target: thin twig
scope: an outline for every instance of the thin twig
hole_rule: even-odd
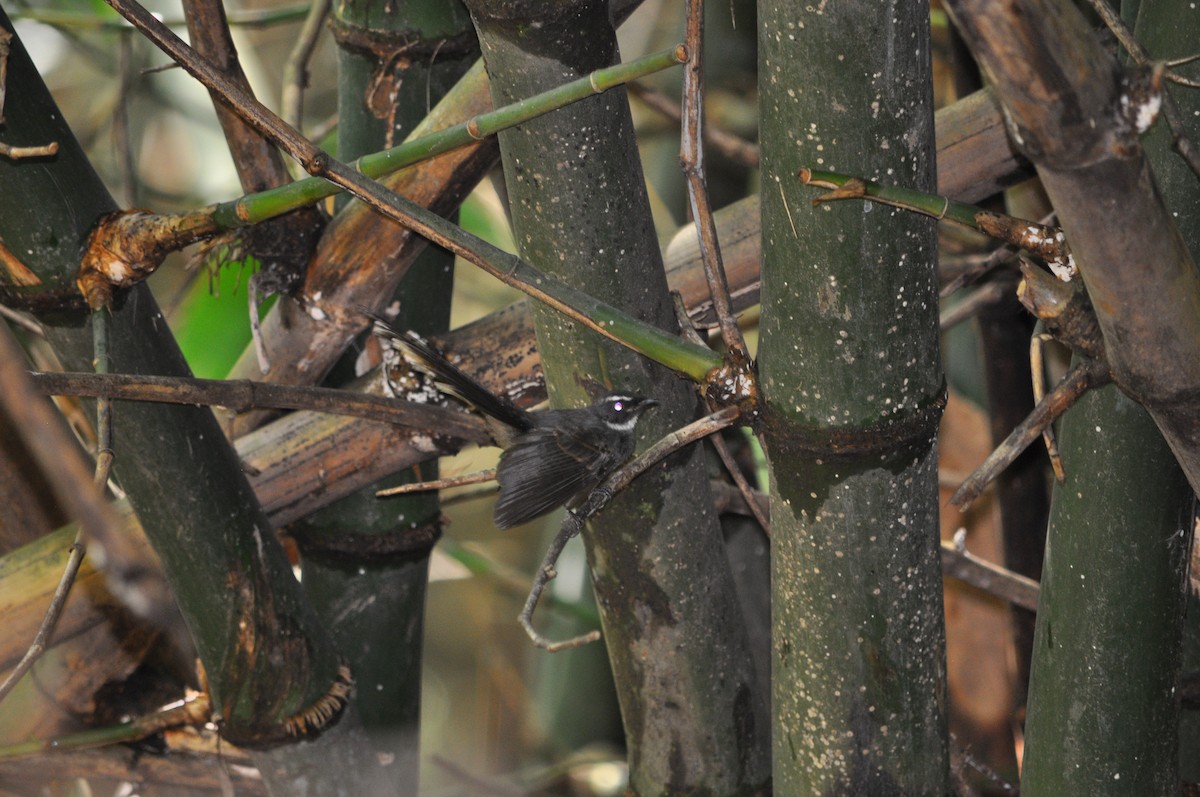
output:
[[[1185,65],[1200,60],[1200,52],[1192,55],[1168,60],[1166,64],[1170,67],[1175,67]]]
[[[458,476],[441,478],[433,480],[402,484],[389,488],[379,490],[374,494],[379,498],[458,487],[488,482],[496,479],[496,468],[485,470]]]
[[[703,131],[703,139],[705,144],[731,161],[751,169],[757,169],[760,164],[759,148],[754,144],[724,130],[706,124]],[[641,83],[629,83],[628,88],[637,99],[654,111],[677,123],[681,122],[682,117],[679,105],[665,94]]]
[[[713,434],[710,439],[727,472],[733,480],[744,500],[747,507],[766,535],[770,538],[771,530],[770,519],[760,503],[754,499],[754,490],[742,473],[731,453],[723,437],[719,434]]]
[[[53,156],[58,150],[58,142],[53,142],[45,145],[16,147],[10,145],[6,143],[0,142],[0,154],[14,160],[16,159]]]
[[[353,416],[420,429],[436,429],[440,434],[478,443],[488,443],[491,439],[482,420],[467,413],[439,406],[404,401],[383,396],[347,390],[283,385],[241,380],[230,381],[143,375],[33,372],[29,375],[40,392],[52,395],[70,395],[129,400],[225,407],[239,413],[262,408],[314,411]]]
[[[984,285],[972,293],[955,306],[945,309],[941,314],[939,320],[939,327],[943,332],[970,318],[983,309],[1001,300],[1015,290],[1015,283],[1006,283],[998,281],[993,281]]]
[[[113,436],[113,410],[111,398],[99,397],[97,401],[97,409],[96,436],[97,440],[96,463],[93,482],[100,491],[107,484],[114,457]],[[96,374],[105,375],[110,374],[111,360],[109,342],[110,325],[107,310],[93,314],[93,366]]]
[[[1030,360],[1033,398],[1036,404],[1042,401],[1046,392],[1045,387],[1046,375],[1044,365],[1044,345],[1047,340],[1054,340],[1048,333],[1034,334],[1030,341]],[[1065,472],[1057,445],[1053,428],[1053,424],[1047,424],[1043,430],[1042,434],[1045,447],[1057,482],[1061,483],[1065,481]]]
[[[704,123],[703,22],[703,0],[687,0],[686,44],[689,58],[683,69],[683,104],[681,124],[681,166],[686,179],[690,207],[699,239],[699,249],[715,313],[724,343],[735,363],[749,363],[748,349],[734,314],[706,183],[702,137]]]
[[[41,338],[45,338],[45,333],[44,329],[37,321],[26,315],[13,310],[5,305],[0,305],[0,317],[4,318],[11,324],[19,326],[27,332]]]
[[[940,298],[944,299],[966,286],[974,283],[1002,264],[1015,258],[1017,254],[1017,247],[1006,243],[994,249],[987,255],[961,272],[941,289],[939,293]]]
[[[622,467],[592,491],[583,507],[576,511],[568,511],[559,530],[547,551],[518,620],[535,646],[554,652],[574,648],[598,640],[601,633],[597,630],[564,641],[554,642],[541,635],[532,627],[532,615],[545,588],[556,576],[555,564],[568,541],[582,531],[584,523],[604,508],[612,498],[637,477],[667,456],[681,448],[731,425],[739,418],[737,407],[726,407],[666,435],[639,456]]]
[[[954,536],[953,542],[942,540],[941,545],[941,558],[943,574],[978,588],[1013,605],[1033,611],[1037,610],[1040,587],[1036,581],[971,554],[966,548],[966,529],[959,529]]]
[[[25,654],[0,687],[0,701],[3,701],[20,680],[46,651],[84,556],[83,532],[81,527],[69,549],[69,556],[63,573],[45,615],[33,640]]]
[[[316,46],[322,26],[331,6],[331,0],[316,0],[310,7],[296,42],[286,62],[283,73],[281,99],[281,116],[296,129],[302,129],[303,113],[303,94],[309,83],[309,74],[308,65]]]
[[[583,522],[575,512],[569,510],[564,518],[562,526],[551,542],[536,575],[532,586],[521,611],[518,620],[535,646],[540,647],[551,653],[583,646],[599,640],[602,635],[598,629],[566,640],[555,642],[548,639],[535,630],[532,625],[532,617],[541,596],[549,582],[557,577],[556,564],[567,543],[582,530]]]
[[[951,504],[961,509],[979,497],[988,484],[1042,434],[1042,430],[1055,421],[1088,390],[1112,381],[1107,365],[1103,359],[1080,364],[1066,375],[1063,379],[1033,410],[962,484],[950,499]]]
[[[1108,0],[1087,0],[1091,6],[1118,41],[1136,63],[1141,66],[1151,65],[1149,54],[1116,10],[1110,6]],[[1183,76],[1166,71],[1164,78],[1189,87],[1196,87],[1200,84]],[[1167,68],[1186,64],[1200,57],[1200,54],[1162,62]]]

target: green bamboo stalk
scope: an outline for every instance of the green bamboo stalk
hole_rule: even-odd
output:
[[[733,585],[700,456],[693,450],[682,454],[669,470],[651,470],[620,495],[593,523],[584,537],[625,725],[632,791],[642,794],[679,793],[735,794],[761,789],[767,780],[764,697],[755,681]],[[618,338],[639,332],[639,350],[663,361],[676,345],[674,320],[635,147],[627,98],[620,90],[589,99],[499,135],[517,238],[524,257],[564,284],[554,290],[559,298],[584,287],[609,306],[578,296],[592,316]],[[564,68],[580,74],[612,62],[617,52],[606,3],[582,2],[533,5],[513,19],[511,3],[483,0],[469,3],[487,63],[495,105],[549,86]],[[695,394],[669,374],[541,306],[535,312],[540,354],[548,377],[552,404],[576,407],[590,401],[583,384],[589,381],[655,396],[662,405],[642,423],[645,441],[693,419]],[[528,266],[514,257],[503,261],[487,260],[520,276]],[[698,366],[714,357],[697,346],[687,356]],[[635,315],[658,326],[629,324]]]
[[[1180,232],[1195,262],[1200,262],[1200,187],[1194,174],[1174,151],[1168,126],[1161,120],[1142,141],[1164,199],[1173,212]],[[1180,0],[1142,0],[1138,11],[1135,32],[1137,37],[1155,58],[1170,59],[1192,54],[1200,37],[1200,20],[1187,3]],[[1183,711],[1180,715],[1178,760],[1181,780],[1190,783],[1200,782],[1200,758],[1194,752],[1200,749],[1200,711]],[[1183,656],[1181,673],[1200,672],[1200,610],[1193,591],[1189,593],[1183,626]],[[1191,90],[1180,91],[1173,86],[1170,91],[1184,119],[1194,120],[1200,112],[1200,94]],[[1122,4],[1123,11],[1129,4]]]
[[[886,13],[856,4],[828,4],[818,13],[800,11],[791,3],[771,1],[759,5],[759,63],[760,95],[762,153],[763,301],[759,362],[771,468],[774,788],[777,794],[938,795],[949,793],[943,610],[939,565],[936,429],[944,387],[938,351],[935,224],[920,216],[857,203],[810,206],[810,194],[795,178],[801,165],[824,164],[928,191],[933,190],[933,125],[927,2],[892,5]]]
[[[1068,480],[1054,490],[1033,648],[1021,793],[1030,796],[1179,794],[1177,763],[1179,707],[1176,693],[1188,539],[1191,532],[1192,493],[1178,465],[1146,411],[1111,386],[1087,394],[1063,419],[1059,445]]]
[[[812,200],[814,205],[832,201],[862,199],[922,214],[939,220],[955,223],[1024,249],[1045,259],[1056,273],[1063,274],[1068,279],[1075,274],[1075,267],[1063,234],[1059,229],[954,200],[947,197],[902,186],[883,185],[877,182],[839,173],[801,168],[798,177],[803,184],[834,189]]]
[[[844,188],[857,184],[855,191],[836,192],[813,199],[813,205],[823,202],[856,198],[867,199],[884,204],[909,210],[941,220],[951,221],[972,229],[979,230],[976,220],[977,213],[987,212],[981,207],[958,201],[930,192],[921,191],[902,185],[885,185],[875,181],[824,170],[802,168],[798,176],[802,183],[822,187]]]

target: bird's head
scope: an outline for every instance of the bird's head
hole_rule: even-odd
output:
[[[659,404],[656,400],[640,396],[625,394],[611,394],[602,398],[592,405],[591,410],[606,424],[611,428],[618,431],[631,431],[636,425],[641,413]]]

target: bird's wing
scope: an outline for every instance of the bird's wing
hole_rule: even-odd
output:
[[[502,454],[498,468],[499,493],[494,514],[496,527],[504,529],[524,523],[563,505],[581,493],[594,487],[608,468],[611,454],[575,436],[556,433],[551,429],[535,428],[516,439]]]

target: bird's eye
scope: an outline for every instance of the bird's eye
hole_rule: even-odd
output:
[[[623,411],[625,407],[623,402],[619,401],[615,401],[613,404],[614,411],[619,413]]]

